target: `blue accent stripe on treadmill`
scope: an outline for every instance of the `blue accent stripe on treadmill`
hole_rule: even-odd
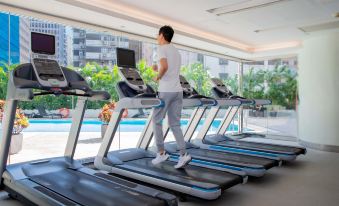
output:
[[[262,152],[247,150],[235,148],[226,147],[215,145],[211,145],[213,146],[209,146],[209,148],[214,149],[227,151],[236,152],[244,153],[246,154],[259,155],[271,157],[279,157],[279,155],[272,153]]]
[[[228,169],[234,170],[237,171],[243,171],[243,169],[238,167],[222,164],[216,163],[200,160],[199,160],[192,158],[191,162],[201,164],[203,165],[207,165],[217,167]],[[179,156],[177,156],[171,155],[171,158],[175,160],[178,160]]]
[[[205,192],[216,192],[220,190],[219,188],[214,188],[208,189],[195,186],[193,186],[192,189],[199,190]]]
[[[214,146],[218,146],[230,148],[235,149],[241,150],[248,151],[252,152],[253,151],[258,153],[269,154],[277,155],[278,157],[285,156],[289,157],[291,156],[295,156],[295,154],[294,153],[286,154],[288,153],[283,153],[278,151],[270,152],[265,152],[257,151],[249,149],[244,149],[229,147],[225,145],[226,146],[218,145],[212,145]]]

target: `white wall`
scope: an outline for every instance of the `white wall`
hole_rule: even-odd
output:
[[[339,32],[311,37],[305,40],[302,48],[299,54],[299,95],[300,99],[299,114],[299,138],[304,141],[318,144],[339,146]]]

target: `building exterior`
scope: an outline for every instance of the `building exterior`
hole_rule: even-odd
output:
[[[179,52],[181,55],[181,64],[184,66],[189,65],[193,63],[204,63],[204,56],[201,54],[193,52],[183,50],[179,50]]]
[[[19,17],[17,16],[10,15],[6,13],[0,13],[0,24],[1,28],[0,37],[0,65],[7,64],[15,64],[20,62],[20,49],[19,28]]]
[[[26,63],[30,62],[30,21],[28,18],[20,17],[19,26],[20,31],[19,29],[20,53],[20,63]]]
[[[86,63],[85,59],[86,47],[86,43],[85,45],[86,39],[86,32],[85,30],[75,29],[74,27],[73,32],[73,66],[77,67],[81,67],[85,65]]]
[[[107,34],[102,33],[83,30],[73,28],[73,65],[77,67],[82,67],[91,62],[95,62],[102,66],[112,66],[116,64],[116,47],[120,47],[129,48],[129,43],[128,39]],[[139,45],[133,41],[132,46],[133,48]]]
[[[128,48],[135,51],[135,54],[136,62],[138,62],[143,58],[142,53],[143,55],[143,51],[142,47],[143,45],[141,41],[134,40],[130,40],[128,41],[129,43]]]
[[[67,56],[67,66],[72,66],[73,64],[73,32],[72,28],[68,27],[66,27],[66,38],[67,46],[66,50]]]
[[[34,19],[30,19],[30,28],[32,32],[46,33],[47,34],[55,35],[56,39],[56,59],[58,60],[59,64],[63,66],[67,66],[68,62],[67,45],[66,30],[65,26],[59,24],[42,21]]]
[[[152,43],[142,42],[142,60],[143,58],[146,62],[146,65],[149,66],[153,65],[158,59],[157,58],[157,45]]]

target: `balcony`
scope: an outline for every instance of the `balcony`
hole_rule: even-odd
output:
[[[86,52],[86,54],[85,58],[88,59],[100,59],[101,55],[100,57],[100,53],[98,53]]]
[[[103,44],[104,41],[100,40],[86,40],[86,45],[89,46],[100,46],[100,47],[104,46],[104,42]]]

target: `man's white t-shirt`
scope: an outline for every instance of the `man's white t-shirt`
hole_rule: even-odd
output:
[[[161,92],[180,92],[182,91],[182,87],[181,87],[179,75],[180,75],[181,59],[180,53],[178,51],[172,44],[166,44],[164,45],[160,45],[159,48],[158,56],[159,60],[163,58],[167,59],[168,69],[164,75],[161,79],[160,78],[158,91]]]

